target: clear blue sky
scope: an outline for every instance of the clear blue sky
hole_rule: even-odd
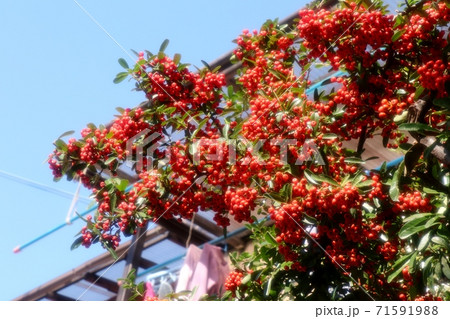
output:
[[[0,170],[27,178],[61,190],[75,192],[76,184],[67,182],[53,183],[51,173],[45,161],[52,148],[52,142],[62,133],[69,130],[80,131],[89,121],[98,124],[110,122],[117,107],[132,107],[143,101],[143,94],[132,91],[133,82],[126,82],[116,85],[112,81],[116,73],[123,71],[116,60],[122,57],[133,63],[122,49],[115,43],[71,0],[43,0],[39,1],[1,0],[0,5],[0,61],[1,65],[0,90]],[[200,60],[212,61],[235,47],[232,41],[244,28],[256,29],[268,18],[283,18],[304,6],[305,0],[268,1],[264,0],[192,1],[97,0],[93,1],[79,0],[80,4],[126,49],[157,51],[163,40],[167,37],[170,41],[167,53],[182,53],[182,61],[202,67]],[[103,252],[100,247],[80,248],[71,252],[70,245],[81,226],[80,222],[69,226],[14,255],[13,248],[29,241],[59,224],[64,222],[71,200],[0,177],[0,211],[2,230],[0,249],[0,274],[2,282],[0,300],[10,300],[58,276]],[[86,205],[79,203],[77,211],[85,211]]]

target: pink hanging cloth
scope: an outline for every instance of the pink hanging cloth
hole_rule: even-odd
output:
[[[152,284],[150,282],[146,282],[146,288],[144,298],[144,300],[148,300],[153,298],[157,296],[156,295],[153,288]]]
[[[206,243],[203,250],[195,246],[191,245],[189,246],[185,262],[180,272],[176,290],[178,292],[185,290],[192,290],[196,289],[195,293],[192,297],[192,300],[199,300],[201,296],[206,294],[211,295],[221,295],[224,291],[224,284],[228,274],[229,274],[229,266],[223,255],[221,248]]]

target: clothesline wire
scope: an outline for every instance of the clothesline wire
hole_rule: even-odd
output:
[[[56,188],[25,178],[5,171],[0,170],[0,177],[31,187],[50,193],[56,195],[66,198],[72,199],[74,195],[73,193]],[[86,197],[80,196],[78,201],[88,204],[92,201]]]
[[[186,242],[186,248],[187,250],[190,244],[191,239],[193,231],[193,229],[195,222],[195,218],[196,214],[194,211],[192,218],[190,222],[189,232]]]

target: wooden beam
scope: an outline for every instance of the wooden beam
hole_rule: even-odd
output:
[[[75,299],[69,297],[58,293],[59,292],[52,292],[45,297],[54,301],[75,301]]]
[[[97,286],[101,287],[111,292],[116,293],[118,292],[119,288],[118,283],[116,282],[103,277],[101,277],[93,273],[87,273],[84,277],[85,280],[91,283],[93,283]]]
[[[143,258],[142,255],[139,261],[139,267],[145,269],[152,267],[156,265],[156,263],[145,258]]]
[[[171,240],[184,247],[186,245],[186,241],[189,235],[189,225],[183,223],[177,222],[179,221],[173,219],[169,220],[163,219],[159,219],[158,224],[165,228],[169,231],[169,237]],[[200,245],[210,240],[209,237],[197,231],[193,230],[191,238],[191,243],[196,245]]]
[[[200,215],[196,214],[194,221],[194,224],[199,226],[212,234],[213,234],[218,237],[223,236],[224,232],[222,227],[217,226],[217,224]],[[243,241],[236,237],[232,237],[232,238],[227,239],[227,243],[237,249],[241,249],[244,245]]]

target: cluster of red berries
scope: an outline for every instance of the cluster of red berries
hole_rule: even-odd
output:
[[[414,192],[404,193],[400,194],[398,198],[398,202],[395,203],[393,207],[393,211],[398,213],[407,211],[414,212],[414,211],[427,212],[432,211],[433,207],[430,203],[429,198],[423,196],[418,190]]]
[[[446,46],[445,33],[444,31],[436,31],[436,26],[440,24],[444,26],[447,25],[450,18],[450,10],[446,5],[444,1],[433,2],[433,6],[430,1],[424,4],[426,14],[415,13],[410,16],[408,22],[397,29],[403,33],[399,39],[399,40],[394,43],[395,50],[406,57],[416,58],[420,51],[420,55],[427,56],[438,56],[442,53],[442,49]],[[420,50],[424,43],[426,46],[426,50]]]
[[[156,131],[160,131],[160,125],[155,125],[150,129],[149,124],[143,120],[143,110],[139,108],[132,111],[128,109],[124,110],[123,114],[114,120],[109,129],[105,128],[91,128],[93,127],[84,128],[81,132],[82,139],[78,140],[74,138],[69,139],[67,146],[67,153],[63,154],[62,150],[57,149],[54,153],[50,155],[48,162],[55,176],[62,176],[61,167],[61,163],[66,162],[70,162],[72,167],[81,162],[90,165],[95,165],[101,161],[103,163],[110,158],[116,157],[119,161],[125,159],[127,155],[126,143],[140,133],[147,129],[149,130],[148,135]],[[86,175],[80,169],[75,172],[82,179],[85,186],[89,188],[94,186],[86,179]],[[114,163],[111,162],[108,168],[113,169]]]
[[[140,70],[136,74],[142,81],[141,85],[147,96],[150,100],[156,99],[162,103],[169,103],[177,108],[178,112],[183,113],[191,109],[195,110],[202,105],[206,105],[214,109],[218,107],[220,99],[222,99],[221,88],[226,84],[224,75],[207,71],[202,75],[192,72],[186,67],[179,67],[175,61],[166,56],[163,57],[154,57],[148,62],[142,64],[145,69],[151,69],[144,75]]]
[[[232,271],[228,276],[225,283],[225,288],[227,291],[231,291],[234,298],[236,295],[236,291],[242,283],[242,280],[244,276],[242,272],[240,271]]]
[[[377,253],[381,254],[385,260],[393,260],[397,254],[398,250],[397,246],[392,244],[388,241],[383,244],[378,246],[377,249]]]
[[[418,296],[413,300],[416,301],[442,301],[444,300],[440,297],[434,296],[430,294],[425,294],[427,295]]]
[[[55,149],[52,154],[50,154],[47,161],[49,165],[49,167],[55,179],[60,178],[63,176],[62,169],[62,162],[59,158],[62,153],[59,150]]]
[[[364,67],[369,67],[378,60],[385,60],[387,55],[381,47],[391,42],[393,21],[392,16],[384,15],[380,12],[375,10],[366,10],[362,8],[357,8],[354,3],[352,8],[337,10],[332,13],[324,9],[317,11],[307,9],[299,11],[300,19],[298,25],[298,33],[300,37],[304,39],[303,45],[309,49],[308,57],[314,59],[318,58],[322,61],[329,61],[336,70],[344,63],[348,70],[353,71],[356,67],[357,62],[354,58],[356,55]],[[333,46],[333,50],[329,49]]]
[[[445,91],[445,82],[450,80],[450,74],[448,71],[448,66],[444,63],[442,59],[433,60],[429,61],[417,69],[417,71],[420,75],[420,81],[423,87],[432,90],[436,90],[443,95]]]
[[[251,217],[251,212],[256,206],[255,201],[257,197],[257,191],[253,188],[249,188],[245,187],[237,190],[232,189],[228,189],[225,193],[225,202],[229,211],[230,215],[234,216],[234,219],[239,222],[246,221],[251,223],[253,220]]]

